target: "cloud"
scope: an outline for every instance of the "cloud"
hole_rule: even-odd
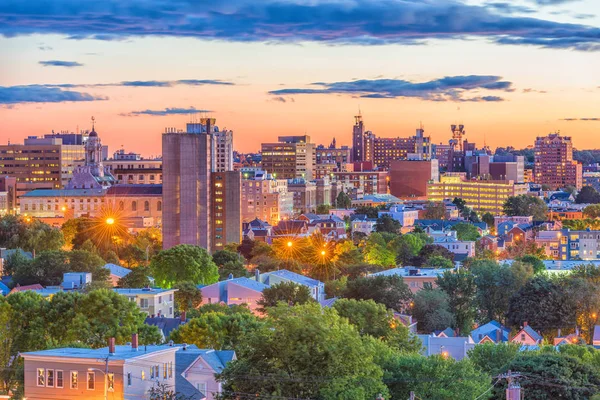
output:
[[[295,102],[295,99],[292,97],[286,98],[282,96],[276,96],[278,97],[274,97],[269,101],[285,103],[289,101],[291,102]]]
[[[52,50],[54,49],[50,46],[44,45],[45,44],[40,44],[38,47],[38,49],[42,51],[47,51]]]
[[[578,0],[530,0],[538,5],[545,6],[551,6],[560,5],[571,2],[580,1]]]
[[[124,87],[172,87],[178,85],[196,86],[207,85],[224,85],[226,86],[235,85],[235,83],[226,81],[205,79],[201,80],[195,79],[183,79],[185,80],[163,81],[156,80],[144,81],[124,81],[113,83],[80,84],[47,84],[46,86],[60,87],[64,88],[87,87],[113,87],[117,86]]]
[[[215,111],[196,109],[195,107],[185,108],[179,108],[176,107],[172,108],[166,108],[163,110],[150,110],[150,109],[139,111],[133,111],[129,113],[119,114],[121,116],[134,116],[145,115],[156,116],[179,115],[183,114],[206,113],[210,113]]]
[[[584,19],[591,19],[597,17],[593,14],[576,14],[575,13],[574,18],[583,20]]]
[[[84,65],[78,62],[72,61],[50,60],[46,61],[39,61],[39,65],[40,64],[46,67],[50,66],[65,67],[69,68],[76,67],[80,67]]]
[[[548,92],[543,90],[538,90],[531,88],[526,88],[521,91],[524,93],[539,93],[544,94]]]
[[[589,51],[600,51],[600,27],[565,23],[511,14],[520,10],[502,5],[472,5],[460,0],[392,0],[379,1],[363,0],[342,1],[338,0],[244,0],[207,2],[150,0],[107,0],[94,2],[77,0],[27,0],[6,0],[0,3],[0,34],[7,37],[36,34],[61,34],[76,40],[81,39],[120,40],[131,37],[154,36],[171,36],[242,42],[295,42],[310,41],[337,44],[377,45],[394,43],[407,44],[421,44],[430,39],[459,39],[484,38],[496,43]],[[533,0],[538,5],[556,5],[569,0]]]
[[[25,85],[23,86],[18,86],[4,87],[0,86],[0,104],[4,105],[9,104],[36,103],[51,103],[74,102],[94,101],[101,100],[107,100],[108,98],[75,91],[66,91],[57,87],[50,87],[42,85]]]
[[[536,10],[525,6],[515,5],[510,3],[504,2],[489,2],[484,4],[494,11],[505,14],[511,14],[520,13],[529,14],[536,13]]]
[[[565,118],[560,120],[565,121],[571,122],[576,121],[592,122],[596,122],[600,121],[600,117],[595,117],[593,118]]]
[[[366,98],[404,98],[408,97],[431,101],[502,101],[502,98],[495,96],[481,96],[470,98],[463,96],[467,92],[477,90],[498,90],[506,92],[513,92],[512,82],[504,81],[499,76],[469,75],[467,76],[449,76],[425,82],[414,82],[398,79],[383,79],[344,81],[331,83],[317,82],[310,84],[316,88],[290,88],[274,90],[267,93],[276,96],[311,94],[346,94]]]

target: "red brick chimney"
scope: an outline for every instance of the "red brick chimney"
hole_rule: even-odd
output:
[[[185,322],[186,320],[186,311],[182,311],[180,315],[180,318],[181,322]]]
[[[137,351],[138,349],[138,335],[137,333],[133,333],[132,336],[131,346],[133,351]]]
[[[109,355],[114,355],[115,353],[115,339],[114,337],[110,337],[108,340],[108,345]]]
[[[524,328],[528,326],[528,322],[526,320],[525,322],[524,320],[523,325]]]

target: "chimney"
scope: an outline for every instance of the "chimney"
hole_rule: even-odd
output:
[[[180,315],[180,318],[181,322],[185,322],[187,318],[186,317],[186,311],[182,311]]]
[[[496,332],[496,343],[498,343],[502,342],[502,331],[501,329],[497,329]]]
[[[110,337],[108,340],[108,347],[109,355],[114,355],[115,353],[115,339],[114,337]]]
[[[131,346],[133,351],[137,351],[138,349],[138,335],[139,334],[135,333],[131,335],[133,336],[132,337]]]
[[[257,267],[255,270],[255,280],[258,282],[260,282],[260,271]]]
[[[232,280],[233,279],[233,275],[231,272],[228,276],[228,280]]]
[[[528,321],[524,321],[523,324],[523,326],[524,328],[528,326]]]

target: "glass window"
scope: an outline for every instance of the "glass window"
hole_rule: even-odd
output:
[[[71,389],[77,389],[78,387],[78,372],[76,371],[71,371]]]
[[[165,379],[166,381],[168,374],[168,365],[167,363],[163,363],[163,379]]]
[[[127,374],[127,385],[130,386],[132,385],[132,376],[130,372],[128,373]],[[142,373],[143,375],[143,370]]]
[[[107,376],[107,389],[110,391],[114,391],[114,373],[108,373]]]
[[[95,373],[93,372],[88,372],[87,375],[87,389],[90,390],[95,390]]]
[[[54,370],[48,368],[47,373],[46,386],[49,387],[54,387]]]
[[[157,211],[162,211],[162,203],[163,202],[159,201],[157,203]]]
[[[63,371],[61,370],[56,370],[56,388],[63,388],[63,380],[64,382],[63,375]]]
[[[37,371],[37,386],[45,386],[45,369],[41,368],[38,368]]]
[[[150,209],[150,205],[149,201],[145,201],[144,204],[144,211],[149,211]]]
[[[131,206],[131,210],[133,211],[137,211],[137,203],[136,201],[132,201]]]

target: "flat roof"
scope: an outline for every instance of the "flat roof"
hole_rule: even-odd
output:
[[[25,358],[28,356],[51,357],[58,357],[78,359],[104,359],[109,355],[109,360],[125,360],[142,356],[166,350],[171,350],[176,351],[179,347],[164,345],[152,345],[146,346],[140,345],[137,351],[133,350],[131,345],[117,345],[115,348],[115,355],[108,354],[108,347],[96,349],[76,348],[61,348],[21,353]]]

